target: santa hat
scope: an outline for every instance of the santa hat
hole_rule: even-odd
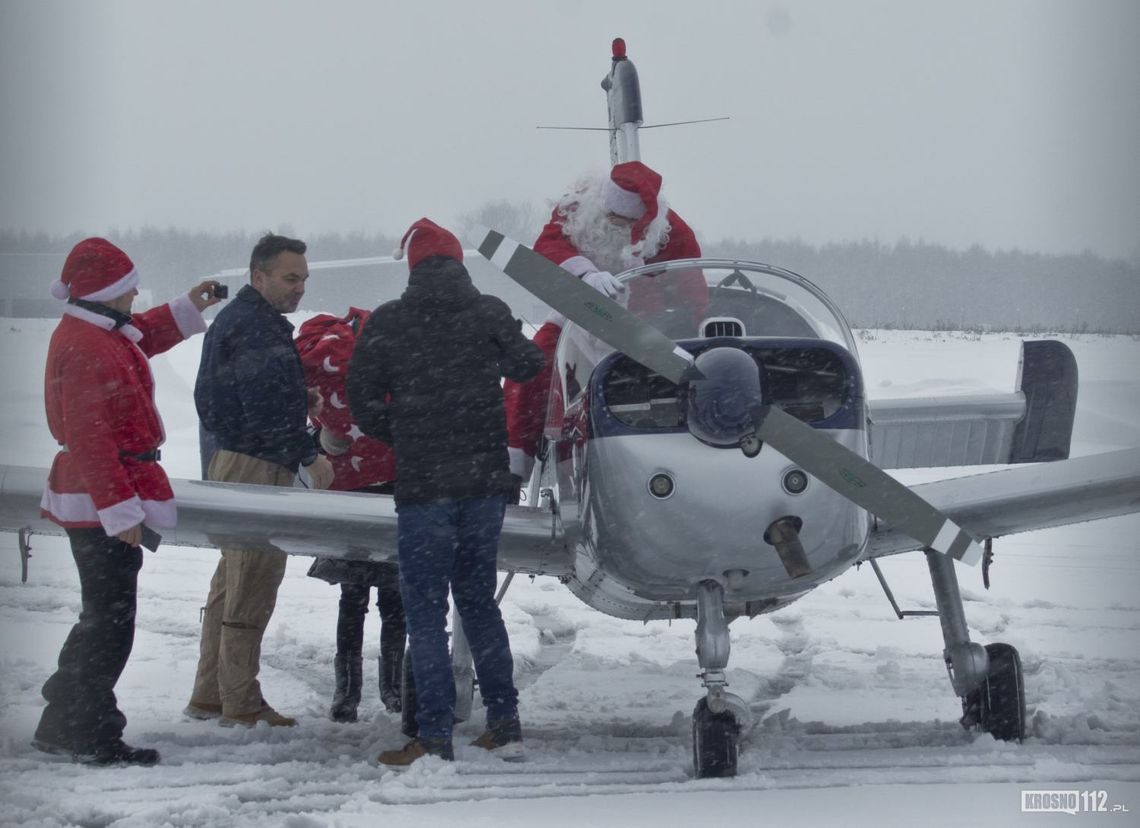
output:
[[[130,258],[119,248],[103,238],[93,237],[79,242],[70,252],[63,266],[60,278],[52,283],[51,292],[54,297],[62,300],[70,298],[98,302],[112,300],[124,295],[139,284],[139,274]]]
[[[661,176],[638,160],[615,165],[604,185],[604,200],[607,211],[636,221],[631,228],[631,240],[635,245],[644,238],[648,227],[658,215],[660,207]]]
[[[451,233],[425,217],[414,222],[402,238],[399,248],[393,252],[393,258],[400,259],[407,255],[409,268],[413,269],[424,259],[431,256],[445,256],[463,262],[463,249],[457,238]]]

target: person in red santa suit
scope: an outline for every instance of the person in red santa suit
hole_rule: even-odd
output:
[[[343,319],[324,313],[301,324],[296,341],[309,388],[317,388],[325,402],[319,415],[309,417],[319,429],[320,442],[332,464],[335,475],[331,490],[393,494],[396,475],[395,459],[392,446],[363,434],[351,415],[344,383],[357,336],[371,314],[365,310],[352,307]],[[334,662],[335,688],[329,716],[335,722],[356,722],[362,694],[362,655],[364,626],[372,586],[377,588],[377,606],[381,621],[379,672],[380,699],[390,713],[401,711],[401,674],[406,642],[406,622],[399,587],[399,566],[393,562],[317,558],[307,574],[341,587]]]
[[[630,295],[614,274],[647,264],[701,257],[701,248],[692,229],[667,203],[661,194],[662,176],[638,160],[614,165],[608,177],[596,176],[584,178],[555,204],[551,217],[533,245],[534,250],[645,319],[679,304],[692,309],[694,333],[709,301],[707,284],[699,271],[679,271],[637,281]],[[549,316],[533,337],[545,356],[543,369],[535,379],[523,384],[506,381],[504,387],[508,425],[511,472],[518,487],[529,477],[542,435],[552,374],[555,349],[566,319],[556,311]]]
[[[202,311],[216,302],[217,281],[204,281],[168,304],[131,316],[140,276],[131,260],[122,250],[101,237],[80,241],[69,254],[51,294],[68,303],[50,341],[45,372],[45,399],[48,428],[61,447],[53,462],[41,505],[43,515],[66,529],[81,583],[82,609],[60,652],[57,671],[44,683],[42,694],[47,701],[32,742],[40,750],[99,765],[154,765],[159,759],[157,750],[131,747],[122,738],[126,722],[113,690],[131,652],[134,637],[138,570],[142,563],[141,543],[157,537],[152,530],[176,526],[176,507],[168,480],[158,461],[165,434],[154,400],[154,382],[147,359],[206,329]]]

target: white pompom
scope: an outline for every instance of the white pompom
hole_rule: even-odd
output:
[[[59,300],[65,300],[69,298],[69,287],[60,280],[57,279],[51,284],[50,291],[53,297]]]
[[[401,248],[394,249],[392,253],[392,258],[398,260],[402,259],[404,256],[404,250],[401,246]]]

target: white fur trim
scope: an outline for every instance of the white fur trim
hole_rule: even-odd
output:
[[[104,509],[98,510],[99,519],[106,533],[111,536],[132,528],[145,521],[146,515],[140,499],[136,496]]]
[[[584,256],[575,256],[565,260],[558,265],[579,278],[588,273],[600,270],[590,259]]]
[[[207,326],[203,316],[188,295],[182,294],[169,302],[169,307],[175,322],[184,339],[205,331]]]
[[[110,318],[72,304],[68,304],[63,311],[64,315],[69,315],[87,322],[107,331],[113,330],[116,323]],[[136,345],[143,337],[141,331],[132,325],[126,324],[120,328],[119,332]]]
[[[566,326],[567,318],[561,313],[555,310],[553,311],[544,319],[544,323],[551,323],[561,328]]]
[[[647,211],[639,193],[622,189],[611,179],[607,178],[604,183],[604,202],[607,210],[617,215],[634,220],[641,218]]]
[[[139,275],[136,267],[115,282],[89,294],[79,297],[84,300],[97,302],[114,299],[124,295],[139,284]]]
[[[61,521],[70,524],[99,522],[108,536],[114,536],[143,522],[157,528],[173,528],[177,522],[176,504],[172,499],[163,501],[143,500],[135,496],[105,509],[97,510],[91,496],[86,493],[60,493],[47,488],[44,492],[41,502],[41,508]]]
[[[142,332],[137,328],[130,324],[126,324],[119,329],[120,333],[130,341],[136,345],[142,340],[143,336]]]
[[[104,330],[111,331],[114,327],[114,321],[110,318],[72,304],[68,304],[63,310],[63,314],[72,316],[94,325]]]
[[[519,448],[509,447],[508,449],[510,472],[523,478],[524,484],[530,477],[535,461],[535,456],[527,454],[524,450]]]

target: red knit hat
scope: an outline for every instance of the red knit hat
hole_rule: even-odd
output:
[[[608,211],[624,217],[636,220],[631,229],[631,241],[635,244],[642,240],[650,223],[658,216],[662,180],[660,175],[639,161],[631,161],[614,166],[604,188],[605,205]]]
[[[454,235],[425,217],[414,222],[402,238],[399,248],[393,252],[393,258],[398,259],[403,258],[406,252],[410,269],[414,269],[423,259],[432,256],[445,256],[463,262],[463,247]]]
[[[94,301],[107,301],[123,296],[139,284],[139,274],[130,258],[119,248],[103,238],[93,237],[79,242],[70,252],[63,266],[60,278],[51,284],[51,292],[54,297],[61,300],[72,298]]]

